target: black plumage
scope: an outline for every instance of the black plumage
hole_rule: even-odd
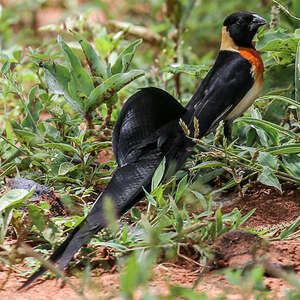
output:
[[[221,49],[214,65],[186,107],[182,107],[171,95],[160,89],[151,87],[142,89],[128,99],[121,111],[113,132],[113,150],[118,166],[104,192],[99,196],[87,217],[78,227],[73,230],[65,241],[55,250],[50,259],[62,271],[76,252],[98,231],[107,225],[103,204],[106,197],[111,199],[118,217],[122,215],[144,196],[144,189],[149,190],[153,174],[164,157],[166,157],[168,172],[167,177],[180,168],[190,154],[194,143],[190,138],[186,137],[179,124],[179,119],[184,120],[192,134],[194,130],[194,116],[199,120],[199,139],[206,134],[222,120],[229,123],[235,118],[244,112],[252,103],[261,87],[263,67],[259,56],[255,51],[251,41],[259,26],[265,24],[264,20],[255,14],[246,12],[241,12],[233,14],[226,18],[223,29]],[[20,289],[26,287],[47,270],[42,266],[38,271],[31,276]]]

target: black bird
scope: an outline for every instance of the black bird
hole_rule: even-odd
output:
[[[85,220],[70,233],[68,237],[54,252],[49,260],[57,265],[58,269],[63,270],[75,254],[94,234],[107,225],[103,204],[106,197],[111,199],[118,217],[127,211],[144,196],[143,187],[149,191],[152,177],[156,169],[165,156],[169,168],[168,175],[170,175],[180,168],[189,155],[194,145],[193,141],[184,134],[179,123],[179,119],[183,119],[192,133],[194,129],[194,116],[199,120],[199,137],[203,136],[215,127],[221,120],[225,121],[227,135],[230,136],[230,125],[233,119],[241,115],[253,102],[257,96],[262,86],[264,66],[259,54],[255,49],[252,40],[260,26],[264,25],[266,21],[255,13],[245,12],[236,12],[227,17],[223,23],[221,47],[215,63],[186,107],[182,107],[171,95],[160,89],[152,87],[142,89],[129,98],[121,111],[113,132],[113,150],[118,166],[105,190],[98,198]],[[42,266],[19,289],[26,287],[44,273],[47,269]]]

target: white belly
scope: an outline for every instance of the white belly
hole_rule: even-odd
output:
[[[226,118],[226,120],[232,120],[238,117],[244,113],[253,103],[254,101],[257,97],[262,87],[262,82],[258,80],[257,80],[253,86],[247,93],[244,97],[235,107],[228,115]]]

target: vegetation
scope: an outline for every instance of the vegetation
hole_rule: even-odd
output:
[[[204,77],[214,60],[217,51],[222,21],[227,14],[238,9],[255,11],[272,22],[258,33],[256,47],[262,54],[265,66],[265,78],[263,91],[252,107],[233,124],[233,142],[224,139],[223,124],[218,125],[217,131],[200,140],[195,136],[197,147],[183,169],[168,181],[160,184],[164,168],[163,161],[152,179],[152,192],[145,199],[145,206],[131,208],[122,226],[111,217],[111,225],[108,231],[97,234],[72,264],[71,269],[87,266],[82,276],[82,289],[87,280],[92,266],[89,259],[99,246],[109,247],[121,266],[120,293],[122,299],[132,299],[136,289],[143,287],[143,299],[209,299],[206,295],[187,288],[171,286],[169,296],[160,298],[151,294],[148,288],[152,267],[160,259],[167,260],[177,256],[192,260],[181,253],[196,253],[198,264],[207,265],[211,255],[210,246],[223,233],[239,228],[255,211],[243,216],[237,208],[226,214],[212,208],[213,201],[220,193],[238,191],[241,195],[257,182],[283,191],[287,182],[296,188],[300,183],[300,69],[300,20],[299,1],[288,0],[280,4],[275,1],[234,1],[178,0],[160,1],[149,0],[144,6],[135,0],[121,1],[120,10],[124,22],[118,21],[107,1],[58,1],[65,12],[61,24],[38,27],[37,23],[39,10],[51,6],[51,1],[35,1],[29,0],[1,6],[0,105],[0,177],[3,188],[5,178],[19,176],[53,187],[68,210],[68,216],[52,216],[49,203],[42,201],[34,204],[28,200],[34,192],[21,189],[5,191],[0,201],[0,229],[1,263],[15,267],[29,250],[19,245],[24,241],[34,247],[36,253],[49,254],[87,214],[102,185],[108,182],[116,165],[114,161],[99,161],[99,153],[111,150],[111,134],[120,109],[127,98],[141,87],[156,86],[165,89],[185,105],[193,94],[199,81]],[[263,270],[258,267],[244,273],[239,270],[225,270],[224,274],[230,282],[239,286],[241,295],[255,295],[256,299],[266,299],[268,293],[263,286]],[[299,236],[299,218],[276,233],[269,230],[255,233],[261,236],[267,233],[269,238],[289,239]],[[292,274],[284,278],[294,287],[286,294],[286,299],[300,299],[300,283]],[[101,9],[107,19],[104,26],[91,21],[91,13],[96,9]],[[40,261],[27,257],[25,261],[31,273],[38,268]],[[17,243],[13,246],[4,242],[8,239],[17,239]],[[118,6],[113,9],[118,15]]]

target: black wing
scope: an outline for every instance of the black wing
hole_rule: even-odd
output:
[[[116,161],[121,166],[136,160],[139,156],[143,156],[141,152],[147,151],[149,147],[156,147],[162,134],[161,129],[169,127],[170,122],[184,115],[186,111],[170,94],[160,89],[152,87],[142,89],[127,100],[123,108],[115,125],[113,136],[113,149]]]
[[[107,225],[105,214],[103,207],[103,200],[107,197],[113,202],[117,215],[120,216],[130,208],[144,196],[143,187],[148,188],[152,178],[153,174],[166,153],[163,150],[162,145],[158,146],[161,132],[160,129],[164,127],[175,119],[180,118],[185,113],[185,109],[170,95],[164,91],[156,88],[147,88],[139,91],[128,100],[122,109],[114,130],[113,137],[113,149],[119,166],[113,175],[104,192],[99,196],[90,212],[84,221],[70,233],[68,237],[54,252],[49,260],[57,265],[60,270],[63,270],[78,250],[98,231]],[[24,288],[33,282],[45,272],[47,268],[41,267],[38,271],[31,276],[19,289]],[[164,138],[166,144],[170,139]]]
[[[226,118],[226,117],[243,98],[253,85],[255,83],[251,73],[252,66],[250,62],[241,56],[238,52],[228,51],[220,51],[215,64],[206,77],[199,88],[190,101],[187,107],[187,112],[184,117],[185,122],[187,123],[191,131],[193,131],[193,121],[194,117],[197,117],[199,121],[199,137],[203,136],[220,121]]]

